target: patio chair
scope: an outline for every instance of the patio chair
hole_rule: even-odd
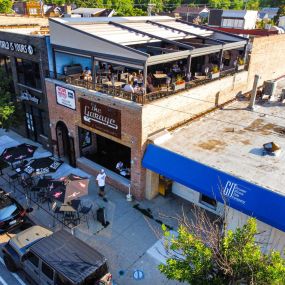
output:
[[[43,204],[47,202],[48,208],[50,211],[50,204],[53,202],[51,197],[50,197],[46,191],[42,191],[42,190],[38,192],[37,198],[37,202],[41,203]]]
[[[12,174],[7,174],[8,176],[8,181],[9,185],[13,185],[15,191],[15,185],[16,187],[15,183],[18,182],[19,182],[19,177],[20,177],[18,173],[10,173]]]
[[[89,230],[89,220],[88,218],[90,211],[93,215],[92,210],[93,205],[92,204],[88,207],[86,206],[82,206],[79,211],[79,220],[82,221],[80,220],[85,219],[85,220],[87,224]],[[81,213],[81,217],[80,215]]]

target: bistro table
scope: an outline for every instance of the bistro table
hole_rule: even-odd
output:
[[[112,83],[112,81],[106,81],[108,82],[104,82],[103,85],[105,85],[109,87],[120,87],[125,84],[124,82],[116,81]]]
[[[63,212],[63,223],[67,225],[72,224],[76,226],[80,220],[79,215],[77,210],[75,209],[70,205],[66,204],[62,204],[60,207],[59,211],[62,212]]]

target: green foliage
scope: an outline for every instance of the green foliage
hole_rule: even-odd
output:
[[[13,94],[10,92],[11,88],[11,79],[7,78],[6,74],[1,68],[0,71],[0,127],[6,129],[10,127],[13,122],[13,116],[15,112],[16,108],[15,104],[12,101]]]
[[[164,225],[162,228],[165,239],[165,247],[170,256],[167,260],[166,264],[159,264],[159,270],[169,279],[196,285],[248,284],[261,285],[278,285],[285,284],[285,260],[281,257],[279,252],[273,251],[267,254],[262,253],[260,245],[256,242],[255,238],[258,233],[255,219],[251,218],[245,225],[233,231],[230,230],[220,235],[216,241],[209,241],[210,237],[205,236],[203,241],[200,235],[190,230],[184,226],[179,227],[177,236],[172,235]]]
[[[10,13],[12,12],[12,8],[13,2],[10,0],[0,0],[0,13]]]

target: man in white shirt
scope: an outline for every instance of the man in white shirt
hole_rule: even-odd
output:
[[[125,92],[129,92],[134,93],[134,87],[133,89],[132,85],[128,84],[126,84],[123,89]]]
[[[104,202],[106,199],[105,197],[104,199],[105,191],[104,193],[105,183],[106,175],[104,169],[101,169],[101,170],[97,176],[96,179],[97,183],[99,187],[99,196],[103,197]]]

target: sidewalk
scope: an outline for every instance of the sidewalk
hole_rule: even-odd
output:
[[[161,217],[161,215],[174,216],[181,214],[182,204],[186,214],[190,215],[192,209],[190,204],[178,198],[172,196],[165,198],[160,196],[151,201],[134,202],[127,202],[125,195],[107,184],[106,191],[107,203],[100,198],[97,193],[97,188],[94,177],[87,174],[77,168],[73,168],[64,163],[55,174],[53,178],[58,178],[69,173],[75,173],[79,175],[90,177],[89,190],[89,196],[81,199],[93,200],[95,207],[105,206],[107,219],[110,224],[105,228],[90,215],[89,222],[89,229],[85,221],[73,229],[74,235],[81,239],[104,255],[108,260],[109,268],[114,278],[115,284],[125,285],[140,284],[163,284],[172,285],[180,283],[167,280],[157,269],[158,264],[164,259],[159,253],[157,255],[153,254],[153,247],[161,237],[161,222],[162,222],[175,229],[177,225],[175,220]],[[30,203],[34,210],[30,215],[31,219],[37,223],[50,228],[55,231],[64,226],[53,218],[46,205],[38,209],[36,204]],[[36,152],[36,156],[47,156],[48,152],[41,148],[41,146],[12,132],[5,133],[0,129],[0,139],[4,135],[21,143],[27,142],[39,146],[39,148]],[[18,191],[13,192],[7,181],[0,179],[1,187],[7,191],[11,191],[18,201],[26,206],[27,202],[26,197]],[[143,271],[143,277],[139,271],[134,275],[143,278],[140,280],[136,280],[133,273],[137,270]],[[142,213],[147,213],[148,217]]]

